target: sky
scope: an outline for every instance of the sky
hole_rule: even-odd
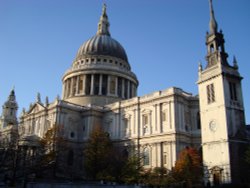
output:
[[[101,13],[103,3],[107,3],[107,12],[109,19],[111,36],[122,44],[126,51],[133,72],[137,75],[139,82],[138,95],[142,96],[159,90],[163,90],[173,86],[181,88],[185,91],[197,96],[198,90],[196,82],[198,78],[198,62],[206,65],[205,55],[206,55],[205,37],[209,27],[209,7],[208,0],[89,0],[0,0],[0,106],[6,101],[11,89],[15,89],[20,114],[22,108],[28,108],[31,102],[35,102],[37,93],[39,91],[43,102],[48,95],[50,101],[54,101],[57,95],[61,95],[62,89],[62,77],[64,73],[71,65],[80,46],[91,37],[96,34],[97,26]],[[250,125],[250,63],[249,59],[250,45],[250,0],[214,0],[215,15],[219,29],[223,29],[226,51],[229,55],[228,62],[232,63],[234,54],[238,62],[240,74],[244,77],[242,84],[246,121]]]

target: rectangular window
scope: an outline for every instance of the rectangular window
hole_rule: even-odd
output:
[[[94,95],[98,95],[99,93],[99,85],[100,75],[99,74],[95,74],[94,77]]]
[[[148,123],[148,115],[143,115],[143,125],[147,125]]]
[[[79,81],[78,85],[79,83],[78,88],[78,94],[82,93],[83,91],[83,76],[80,76],[79,79]]]
[[[85,87],[85,91],[86,95],[89,95],[90,94],[91,84],[91,76],[89,73],[87,76],[86,74]]]
[[[207,85],[207,100],[208,104],[215,102],[215,97],[214,84],[209,84],[211,85]]]
[[[165,122],[166,120],[166,112],[164,110],[162,113],[162,121]]]
[[[237,101],[237,95],[236,84],[235,83],[229,82],[230,96],[231,100]]]
[[[129,97],[127,96],[128,92],[127,94],[128,88],[128,81],[126,80],[124,80],[124,98],[127,99]]]
[[[108,78],[107,75],[103,75],[102,78],[102,95],[107,95],[107,82]]]
[[[167,163],[167,155],[164,151],[163,158],[163,164],[166,165]]]
[[[114,76],[110,76],[110,94],[115,94],[116,88],[116,77]]]
[[[122,78],[118,77],[118,95],[121,99],[122,95]]]

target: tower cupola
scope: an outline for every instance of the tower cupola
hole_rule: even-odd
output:
[[[13,88],[10,93],[7,100],[2,107],[2,113],[0,121],[1,121],[1,128],[3,128],[3,129],[7,127],[12,126],[16,127],[17,125],[17,115],[18,105],[16,101],[16,98],[14,88]]]
[[[206,61],[207,59],[207,68],[208,68],[219,63],[220,64],[224,65],[228,65],[227,59],[228,55],[225,51],[224,42],[225,44],[224,37],[222,31],[218,32],[218,25],[215,18],[214,11],[213,7],[212,0],[209,0],[210,8],[210,14],[209,31],[207,34],[206,38],[207,52]]]

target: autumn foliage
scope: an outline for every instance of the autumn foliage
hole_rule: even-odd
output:
[[[176,179],[177,180],[186,182],[189,187],[193,184],[198,182],[201,181],[202,175],[202,164],[201,157],[199,153],[195,148],[187,147],[180,152],[178,160],[176,162],[174,170],[174,175]]]

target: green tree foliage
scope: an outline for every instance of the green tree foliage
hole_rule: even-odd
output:
[[[131,155],[126,158],[124,165],[122,168],[121,178],[122,182],[126,183],[127,184],[134,184],[140,182],[141,175],[143,171],[143,168],[141,160],[143,160],[137,155]]]
[[[195,148],[187,147],[180,152],[178,160],[176,162],[174,169],[174,178],[175,176],[176,180],[183,181],[187,183],[188,187],[192,187],[192,184],[201,181],[202,175],[202,165],[201,156],[200,156],[198,151]]]
[[[113,148],[112,143],[110,139],[108,134],[103,131],[100,126],[96,126],[96,127],[92,132],[89,139],[87,144],[86,145],[84,153],[84,165],[87,177],[94,180],[106,179],[110,178],[111,169],[111,165],[110,165],[113,161],[113,157],[112,152]]]
[[[53,127],[48,130],[47,131],[41,141],[41,148],[40,148],[42,155],[40,162],[40,167],[41,171],[50,172],[52,171],[53,178],[57,177],[57,172],[61,170],[61,171],[65,170],[64,166],[63,161],[59,160],[62,158],[60,156],[64,155],[66,150],[67,150],[67,146],[66,142],[63,138],[62,133],[63,130],[58,126],[54,125]]]

